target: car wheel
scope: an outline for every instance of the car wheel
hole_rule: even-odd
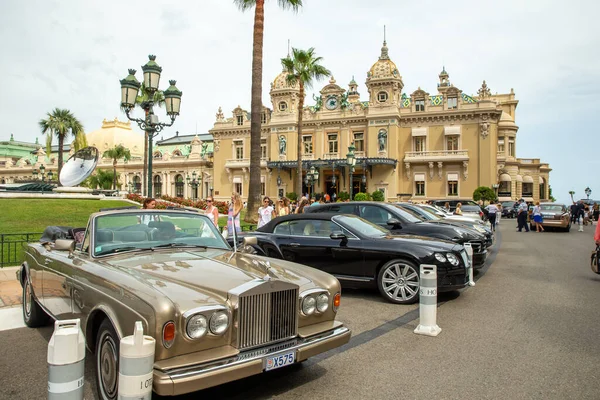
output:
[[[571,226],[570,222],[564,230],[566,232],[570,232]]]
[[[379,272],[377,280],[378,287],[381,294],[385,299],[393,303],[402,304],[410,304],[414,303],[418,300],[420,283],[419,280],[419,273],[417,267],[412,263],[402,260],[392,260],[383,266]]]
[[[33,294],[32,286],[28,277],[25,277],[25,282],[23,288],[22,304],[23,316],[24,321],[27,326],[33,328],[43,326],[47,324],[50,318],[37,302]]]
[[[96,384],[99,398],[103,400],[112,400],[117,399],[118,391],[119,361],[119,339],[109,319],[105,319],[100,326],[97,334],[96,347]]]

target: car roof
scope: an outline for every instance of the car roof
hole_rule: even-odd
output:
[[[332,217],[341,214],[334,212],[324,212],[322,213],[309,213],[291,214],[284,216],[280,216],[273,219],[262,227],[257,229],[258,232],[271,232],[275,226],[283,222],[290,221],[305,219],[316,220],[331,220]]]

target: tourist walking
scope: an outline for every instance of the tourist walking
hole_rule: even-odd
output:
[[[277,216],[285,216],[290,214],[290,204],[289,200],[285,196],[278,201],[276,212]]]
[[[523,198],[522,197],[519,201],[519,205],[517,210],[518,232],[522,232],[523,227],[524,227],[526,232],[529,232],[529,228],[527,224],[528,207]]]
[[[593,208],[593,219],[598,223],[600,215],[600,206],[598,203],[594,203]]]
[[[299,214],[304,212],[304,208],[309,204],[308,200],[306,197],[302,197],[298,206],[296,209],[296,214]]]
[[[243,204],[241,198],[239,194],[234,192],[231,197],[231,202],[229,206],[228,214],[227,227],[228,234],[232,234],[234,231],[234,227],[236,233],[241,233],[240,214],[243,208]]]
[[[152,214],[142,214],[142,215],[138,217],[138,219],[139,223],[147,225],[151,222],[154,221],[160,221],[159,215],[157,213],[156,215]],[[143,201],[142,205],[142,209],[155,209],[156,207],[156,201],[154,198],[148,197]]]
[[[536,232],[543,232],[545,231],[542,225],[543,219],[541,211],[540,203],[541,202],[537,201],[533,210],[533,220],[536,226]]]
[[[270,201],[269,197],[264,197],[263,202],[263,206],[258,208],[258,228],[262,227],[272,220],[275,216],[275,212],[274,207],[270,205]]]
[[[498,209],[494,203],[488,205],[485,209],[488,213],[488,220],[489,220],[492,232],[496,231],[495,230],[496,222],[496,218],[498,211]]]
[[[499,203],[495,205],[498,209],[498,211],[496,215],[496,225],[499,225],[502,214],[503,207],[501,203]]]
[[[462,208],[461,210],[462,204],[460,203],[461,202],[457,203],[454,213],[454,215],[462,215]]]
[[[205,215],[212,221],[214,225],[218,227],[218,219],[219,217],[218,208],[214,206],[214,201],[213,197],[208,197],[206,200],[206,206]]]

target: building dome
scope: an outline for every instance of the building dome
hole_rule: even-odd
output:
[[[389,58],[387,43],[384,40],[383,46],[381,50],[381,55],[378,61],[373,65],[368,73],[367,80],[374,79],[401,78],[395,63]]]
[[[129,150],[132,157],[143,157],[144,145],[144,137],[143,133],[132,130],[130,121],[122,122],[116,118],[111,121],[103,120],[101,128],[92,132],[86,134],[87,142],[89,146],[97,147],[101,155],[106,151],[120,144]]]
[[[516,129],[517,127],[515,123],[513,118],[507,113],[506,112],[502,112],[501,117],[498,124],[499,127],[505,129]]]
[[[275,79],[271,85],[273,90],[282,89],[294,89],[299,90],[299,84],[297,81],[295,85],[291,86],[287,83],[287,78],[288,74],[286,71],[282,71]]]

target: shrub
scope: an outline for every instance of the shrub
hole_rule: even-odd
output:
[[[368,193],[364,193],[360,192],[355,194],[354,199],[356,201],[366,201],[370,200],[370,196]]]
[[[385,200],[383,192],[382,192],[378,190],[372,193],[372,197],[373,201],[379,201],[381,202]]]
[[[288,192],[290,193],[286,193],[286,197],[291,201],[293,202],[298,200],[298,195],[294,192]]]
[[[349,193],[344,191],[340,191],[337,195],[337,201],[345,201],[349,199],[350,197]]]
[[[483,201],[490,201],[495,200],[496,197],[495,192],[492,188],[484,186],[481,186],[476,189],[475,190],[473,194],[473,199],[476,201],[482,200]]]

